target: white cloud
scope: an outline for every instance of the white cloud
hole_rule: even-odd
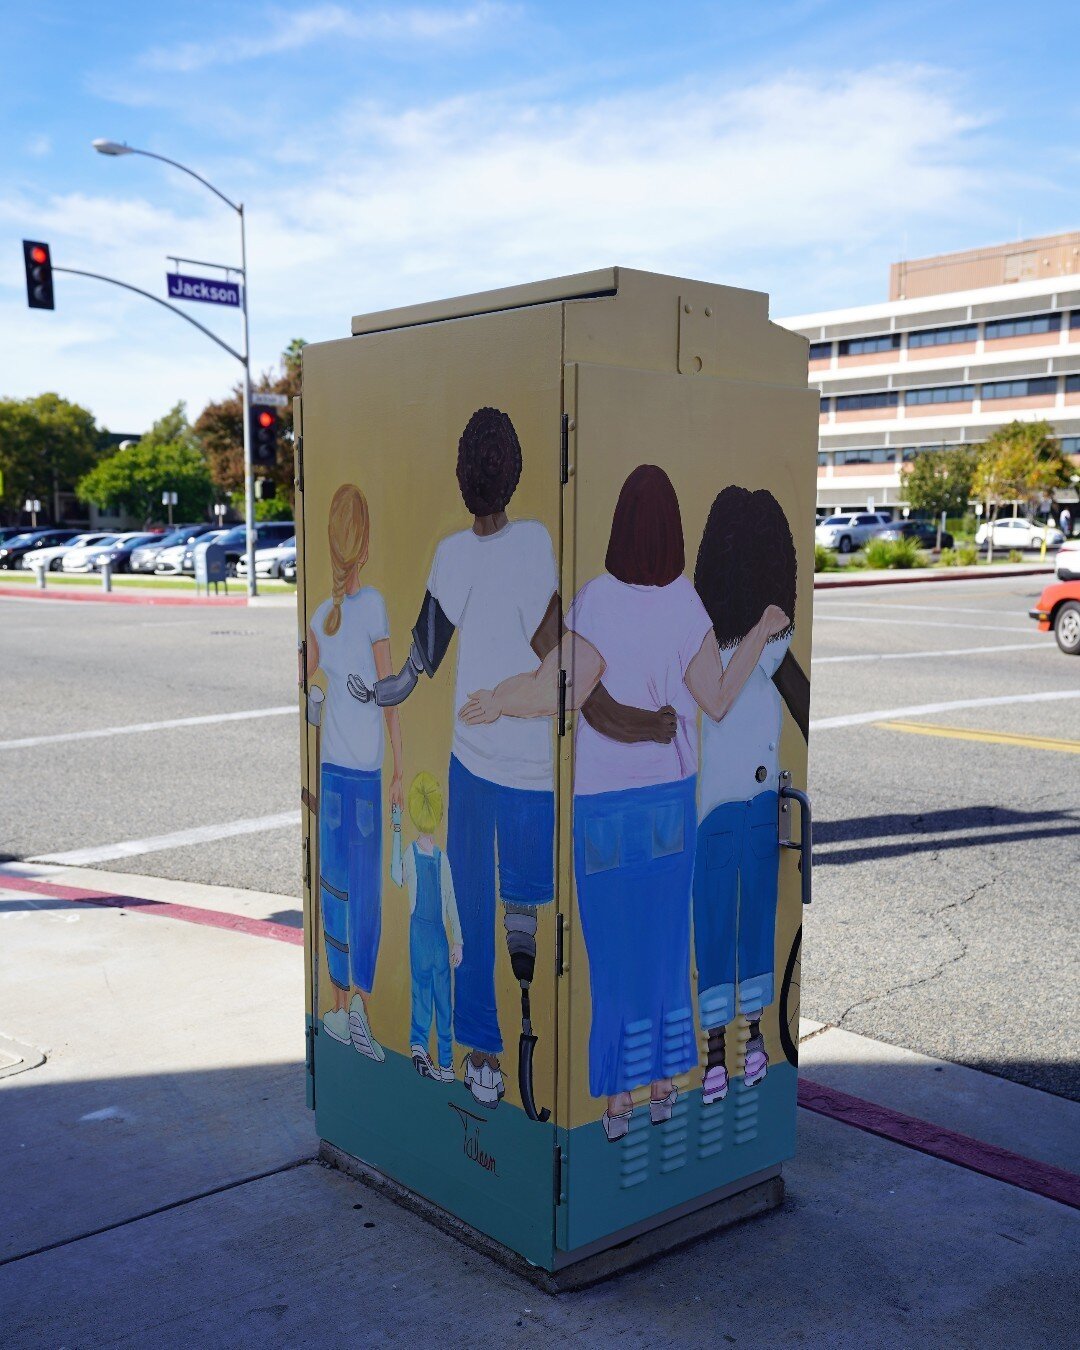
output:
[[[965,229],[990,237],[1015,215],[1009,200],[1017,184],[995,164],[979,168],[979,117],[964,107],[962,85],[953,74],[900,66],[829,75],[796,72],[742,88],[665,87],[575,104],[490,90],[402,110],[380,102],[356,102],[279,142],[276,131],[248,149],[260,171],[245,184],[241,161],[206,166],[210,178],[246,199],[256,364],[268,365],[290,338],[342,337],[353,313],[615,263],[757,287],[774,293],[774,314],[851,303],[885,294],[887,262],[899,255],[903,231]],[[79,312],[79,329],[52,328],[57,341],[43,372],[44,345],[17,343],[5,371],[16,392],[84,390],[93,370],[93,408],[116,424],[146,423],[181,396],[194,408],[232,385],[235,364],[167,315],[86,283],[60,293],[66,321]],[[63,196],[41,203],[0,201],[0,221],[28,222],[62,254],[162,293],[165,253],[231,260],[234,226],[193,184],[168,212],[141,198]],[[25,306],[21,291],[0,281],[0,307]],[[235,328],[227,314],[212,319],[227,341]],[[33,315],[36,333],[57,317]],[[880,283],[870,296],[862,290],[869,275]]]
[[[50,154],[52,150],[52,140],[50,136],[42,132],[31,137],[26,145],[26,153],[35,158],[41,158]]]
[[[338,4],[327,4],[299,11],[269,10],[258,31],[223,36],[212,41],[186,42],[170,47],[155,47],[142,55],[140,64],[151,70],[184,73],[290,52],[331,38],[385,44],[436,43],[460,38],[507,20],[515,11],[514,7],[489,0],[479,0],[463,9],[422,7],[392,8],[357,11]]]

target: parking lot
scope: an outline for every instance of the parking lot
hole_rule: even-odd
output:
[[[1080,662],[1062,655],[1026,616],[1041,588],[1040,577],[819,591],[816,602],[810,787],[817,818],[815,903],[806,920],[803,1012],[811,1018],[1080,1100],[1080,1077],[1068,1049],[1077,1040],[1067,998],[1077,954],[1073,908],[1080,857]],[[7,787],[0,852],[5,860],[38,859],[269,892],[285,898],[272,918],[300,924],[294,611],[288,603],[244,610],[97,605],[29,599],[0,599],[0,616],[11,639],[0,650],[0,675],[9,694],[0,713],[0,745]]]

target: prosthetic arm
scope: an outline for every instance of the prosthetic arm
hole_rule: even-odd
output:
[[[374,702],[380,707],[392,707],[401,704],[412,692],[421,674],[434,675],[445,655],[455,628],[446,616],[436,598],[426,592],[416,624],[412,632],[412,643],[406,662],[398,673],[377,681],[370,687],[358,675],[350,675],[346,685],[351,695],[363,703]]]

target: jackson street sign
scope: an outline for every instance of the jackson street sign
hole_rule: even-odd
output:
[[[230,281],[218,281],[176,273],[167,273],[168,296],[173,299],[204,302],[235,307],[240,307],[240,284]]]

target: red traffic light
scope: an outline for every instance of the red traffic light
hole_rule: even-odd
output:
[[[48,261],[48,254],[45,248],[40,245],[34,245],[30,251],[30,257],[32,262],[36,264],[42,264]]]
[[[269,428],[274,424],[275,418],[274,414],[268,411],[262,411],[258,416],[259,425],[265,428]]]

